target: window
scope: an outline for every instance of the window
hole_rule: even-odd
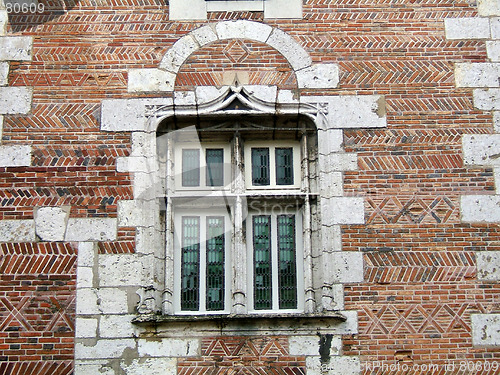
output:
[[[226,144],[214,144],[210,143],[201,145],[193,142],[180,142],[176,144],[175,161],[176,188],[180,190],[219,190],[226,187],[230,182],[230,147]]]
[[[290,212],[276,214],[276,213],[263,211],[251,213],[247,219],[247,233],[250,233],[250,241],[247,241],[250,268],[248,272],[253,293],[250,297],[250,306],[255,310],[268,310],[272,311],[279,310],[298,310],[303,304],[302,297],[303,293],[299,293],[301,286],[298,275],[302,274],[302,263],[298,260],[302,257],[301,246],[302,231],[300,212],[294,209]]]
[[[251,165],[245,167],[246,179],[246,184],[248,189],[296,189],[300,188],[300,146],[298,142],[293,141],[287,142],[250,142],[245,145],[245,162]]]
[[[174,270],[176,283],[175,288],[177,292],[175,298],[176,311],[180,313],[222,313],[228,310],[229,282],[231,278],[229,274],[229,264],[230,258],[229,254],[231,232],[227,212],[217,210],[203,213],[192,210],[180,210],[175,217],[175,265]]]
[[[308,143],[314,146],[315,138],[309,143],[307,134],[312,130],[295,118],[265,121],[261,117],[227,118],[215,124],[213,119],[200,120],[195,128],[188,121],[169,124],[165,157],[167,200],[171,205],[166,224],[167,246],[173,242],[171,253],[167,248],[167,259],[173,259],[172,313],[184,315],[302,313],[305,309],[304,252],[311,247],[305,243],[304,233],[310,233],[310,225],[303,222],[304,218],[310,220],[309,185],[308,168],[303,163],[314,158],[306,158]]]

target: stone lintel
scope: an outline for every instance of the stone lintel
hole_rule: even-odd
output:
[[[489,167],[496,166],[500,166],[500,134],[467,134],[462,137],[462,142],[464,162],[464,165]]]
[[[22,87],[0,87],[0,114],[27,114],[31,109],[33,91],[32,88]]]
[[[488,39],[491,37],[490,22],[488,18],[472,17],[467,18],[451,18],[445,19],[445,26],[446,38],[452,40]]]
[[[462,222],[469,223],[500,223],[500,195],[472,195],[470,196],[461,196],[461,216]]]
[[[33,37],[29,36],[0,36],[0,61],[30,61],[32,57]]]
[[[490,281],[500,281],[500,251],[478,251],[476,253],[477,273],[477,277],[479,280]]]
[[[474,347],[500,347],[500,314],[471,314],[472,342]]]

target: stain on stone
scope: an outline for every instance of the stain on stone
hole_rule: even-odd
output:
[[[324,335],[320,335],[319,349],[320,359],[321,363],[327,363],[330,361],[330,357],[331,347],[333,336],[332,334],[326,334]]]

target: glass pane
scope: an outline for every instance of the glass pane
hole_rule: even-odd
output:
[[[182,186],[187,187],[196,187],[200,185],[200,149],[182,149]]]
[[[295,215],[278,215],[277,219],[278,241],[278,259],[279,265],[278,270],[279,292],[279,309],[293,309],[297,308],[297,285],[296,262],[295,224]]]
[[[252,178],[252,184],[256,186],[265,186],[270,184],[269,158],[269,148],[251,148]]]
[[[276,168],[276,185],[294,185],[293,166],[293,148],[275,148]]]
[[[271,259],[271,216],[253,216],[253,237],[254,259],[254,308],[257,310],[268,309],[272,309],[272,282]]]
[[[206,149],[206,163],[207,167],[206,180],[206,186],[223,186],[224,182],[223,167],[223,149]]]
[[[220,310],[224,310],[225,280],[225,246],[224,223],[224,217],[207,217],[207,242],[206,289],[206,309],[209,311]]]
[[[199,293],[200,271],[200,217],[182,217],[182,243],[181,266],[181,310],[195,311],[199,310]]]

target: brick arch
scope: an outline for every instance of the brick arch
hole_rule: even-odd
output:
[[[258,22],[243,20],[225,21],[214,24],[207,25],[194,30],[181,38],[169,49],[161,60],[159,68],[164,69],[172,73],[177,74],[180,68],[192,53],[209,44],[220,40],[235,39],[244,39],[264,43],[278,51],[287,60],[294,71],[297,71],[311,66],[312,62],[311,58],[301,45],[296,42],[291,36],[277,28]]]
[[[295,73],[288,61],[275,49],[264,43],[245,39],[228,39],[226,40],[218,40],[203,47],[192,53],[184,62],[176,76],[175,91],[190,91],[199,86],[214,86],[219,87],[233,84],[236,78],[240,84],[275,86],[280,89],[292,90],[298,87]]]

